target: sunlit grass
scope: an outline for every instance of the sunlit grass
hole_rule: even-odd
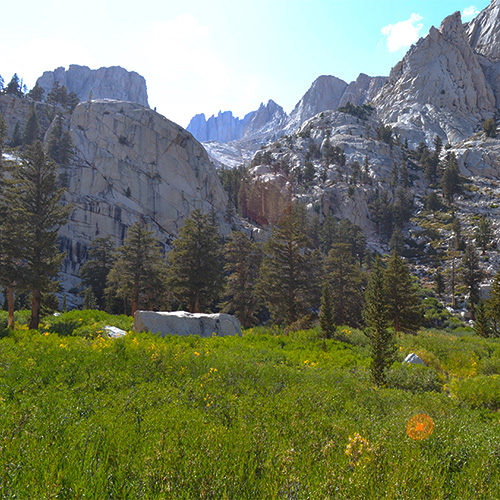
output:
[[[120,339],[108,339],[101,331],[105,323],[131,329],[131,318],[114,318],[97,313],[73,311],[54,320],[45,320],[40,331],[18,330],[0,340],[0,491],[3,498],[170,498],[174,499],[341,498],[461,498],[500,499],[500,414],[495,409],[497,390],[488,383],[500,354],[498,341],[433,332],[398,338],[399,358],[394,367],[393,387],[378,389],[370,385],[368,345],[361,331],[345,329],[346,342],[319,339],[316,330],[287,334],[261,329],[247,330],[242,337],[182,338],[130,333]],[[417,442],[409,438],[405,430],[411,416],[424,413],[434,421],[432,436]],[[405,368],[399,363],[411,349],[432,361],[430,368]],[[73,332],[67,325],[64,336],[53,332],[56,326],[76,322]]]

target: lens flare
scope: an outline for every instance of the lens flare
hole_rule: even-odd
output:
[[[428,437],[432,434],[434,426],[433,420],[428,416],[424,414],[420,414],[414,416],[410,418],[407,424],[406,430],[409,437],[415,440],[422,440]]]

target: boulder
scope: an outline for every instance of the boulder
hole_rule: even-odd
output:
[[[418,364],[426,366],[424,361],[417,355],[414,353],[410,353],[405,359],[403,363],[410,364]]]
[[[235,335],[241,335],[241,326],[239,321],[236,317],[226,314],[210,314],[190,313],[182,311],[171,312],[136,311],[134,318],[134,329],[138,332],[149,331],[163,336],[170,335],[178,335],[182,336],[197,335],[204,337]]]

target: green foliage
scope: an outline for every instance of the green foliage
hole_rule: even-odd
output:
[[[493,240],[494,236],[494,232],[492,228],[492,224],[490,220],[484,216],[482,216],[479,221],[479,222],[475,231],[475,236],[477,245],[482,251],[482,255],[484,255],[487,249]]]
[[[22,140],[22,143],[24,147],[30,146],[40,139],[41,130],[38,117],[35,106],[33,104],[30,109],[30,113],[28,117]]]
[[[188,308],[190,312],[205,312],[209,311],[213,303],[219,300],[224,287],[223,276],[223,256],[221,243],[217,225],[213,219],[199,210],[195,210],[188,217],[179,231],[178,237],[174,240],[172,248],[168,255],[168,286],[175,300],[184,308]]]
[[[483,276],[483,272],[479,264],[479,257],[475,248],[471,243],[466,248],[462,261],[461,276],[462,281],[468,290],[471,308],[472,319],[475,320],[475,312],[474,314],[475,305],[479,300],[479,286]]]
[[[10,81],[4,89],[4,93],[9,95],[13,95],[19,97],[23,97],[23,88],[22,80],[20,80],[17,74],[18,73],[15,73]]]
[[[387,387],[409,391],[415,393],[419,393],[432,391],[437,392],[441,392],[443,388],[442,378],[437,370],[431,367],[428,367],[417,364],[396,363],[388,371],[386,381]]]
[[[326,339],[330,339],[334,338],[337,329],[335,325],[334,313],[330,289],[329,283],[325,283],[323,287],[321,299],[321,305],[319,317],[319,324],[322,333],[322,337]]]
[[[256,292],[256,284],[258,277],[262,253],[260,245],[251,242],[247,236],[241,232],[233,232],[225,246],[225,251],[226,263],[224,269],[227,274],[225,292],[226,301],[222,304],[223,312],[235,315],[246,329],[256,322],[256,317],[261,304],[258,296]]]
[[[381,124],[380,126],[375,129],[376,133],[378,139],[388,144],[392,147],[393,141],[393,135],[392,126],[388,125]]]
[[[258,292],[270,312],[275,323],[291,325],[307,314],[309,309],[315,305],[318,281],[317,273],[320,267],[317,254],[313,252],[305,231],[307,225],[305,213],[300,206],[290,206],[275,227],[270,238],[264,248],[264,254],[258,286]]]
[[[444,170],[441,180],[440,185],[442,189],[443,196],[451,206],[454,202],[454,197],[463,191],[463,179],[459,173],[458,163],[454,154],[450,153],[446,158]]]
[[[373,112],[375,108],[369,104],[365,104],[358,106],[354,105],[349,101],[343,106],[339,107],[337,111],[351,115],[361,119],[362,120],[366,120]]]
[[[132,316],[138,308],[144,308],[151,309],[162,304],[165,290],[165,265],[158,241],[154,238],[153,233],[145,228],[141,223],[137,222],[128,229],[126,237],[122,246],[118,248],[114,261],[108,275],[109,290],[114,291],[118,296],[131,302]],[[106,253],[111,242],[103,242],[98,251]],[[96,264],[102,273],[106,272],[101,262]],[[91,268],[91,273],[95,270]]]
[[[483,122],[482,127],[487,137],[491,138],[495,138],[497,135],[497,126],[496,122],[494,118],[490,118]]]
[[[39,102],[43,101],[44,93],[45,95],[45,90],[37,84],[39,83],[37,82],[36,82],[34,87],[32,88],[28,94],[28,97],[33,100]]]
[[[58,164],[62,166],[67,166],[73,156],[73,145],[69,131],[63,129],[63,119],[61,115],[57,115],[49,131],[47,142],[47,151],[51,158]]]
[[[79,272],[83,285],[91,289],[96,302],[96,307],[102,309],[105,307],[105,296],[108,277],[109,273],[113,266],[115,258],[115,247],[110,237],[101,237],[92,241],[88,251],[88,259],[81,267]],[[88,307],[92,309],[95,307]]]
[[[453,398],[456,398],[459,402],[464,403],[474,408],[484,407],[493,410],[500,410],[500,382],[499,375],[481,376],[473,377],[475,378],[455,379],[450,385],[450,392]]]

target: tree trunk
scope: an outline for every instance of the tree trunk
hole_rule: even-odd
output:
[[[137,302],[138,302],[137,298],[137,294],[135,291],[133,294],[132,301],[132,305],[131,316],[134,317],[135,313],[137,310]]]
[[[34,289],[36,290],[32,290],[32,300],[31,317],[29,327],[29,329],[38,329],[40,318],[41,294],[40,290]]]
[[[13,329],[14,329],[14,288],[11,284],[8,288],[8,328]]]

